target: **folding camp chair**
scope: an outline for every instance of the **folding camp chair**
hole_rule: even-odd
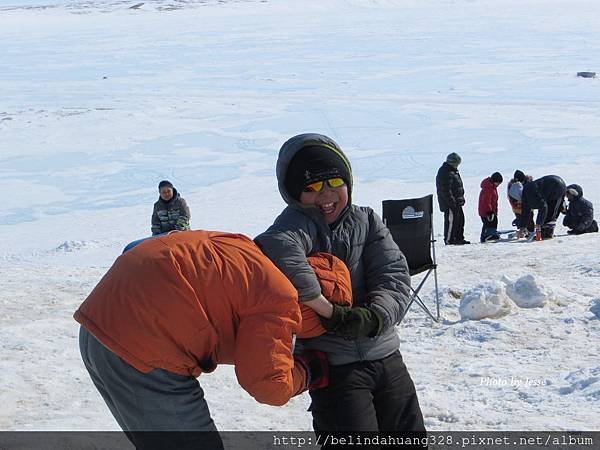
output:
[[[414,301],[437,323],[440,319],[439,297],[433,228],[433,194],[421,198],[397,200],[383,200],[383,221],[389,229],[394,240],[407,259],[410,277],[420,273],[427,272],[416,288],[411,287],[412,295],[406,313]],[[436,316],[429,310],[418,294],[433,271],[435,286]]]

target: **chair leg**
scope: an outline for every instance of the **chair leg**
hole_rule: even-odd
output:
[[[413,294],[413,298],[414,302],[418,304],[421,308],[433,321],[437,322],[440,320],[434,316],[429,310],[424,303],[420,298],[417,293]]]
[[[433,268],[434,274],[435,293],[436,299],[437,319],[438,322],[440,319],[440,308],[439,291],[438,287],[437,270]]]
[[[433,321],[438,322],[440,318],[439,309],[439,300],[437,286],[437,278],[436,273],[434,269],[430,269],[421,281],[416,289],[411,287],[412,295],[411,300],[406,310],[407,312],[413,302],[416,302],[420,307]],[[433,315],[421,299],[418,294],[432,271],[434,271],[434,276],[436,283],[436,297],[437,317]]]

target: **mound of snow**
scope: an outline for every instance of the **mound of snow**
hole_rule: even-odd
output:
[[[593,368],[584,368],[571,373],[565,378],[565,379],[569,385],[559,389],[559,393],[562,395],[568,395],[580,392],[586,396],[597,398],[600,398],[600,390],[598,389],[600,384],[600,367]]]
[[[98,248],[99,246],[98,242],[94,241],[68,240],[70,241],[65,241],[56,247],[55,251],[58,252],[65,252],[65,253],[77,251],[88,248]]]
[[[546,302],[554,297],[552,290],[539,284],[533,275],[525,275],[513,282],[510,278],[504,276],[502,281],[506,284],[506,293],[515,304],[522,308],[527,308],[542,307]]]
[[[491,282],[476,286],[476,287],[466,292],[461,300],[459,308],[459,312],[462,319],[473,320],[479,320],[485,318],[497,318],[509,314],[512,310],[513,303],[507,295],[505,284],[500,282]]]

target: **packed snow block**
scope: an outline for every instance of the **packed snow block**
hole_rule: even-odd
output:
[[[486,318],[498,318],[507,315],[512,311],[513,303],[507,295],[505,284],[500,282],[492,282],[479,285],[465,293],[460,303],[459,312],[462,320],[478,320]]]
[[[506,293],[515,304],[522,308],[529,308],[542,307],[547,301],[552,299],[554,295],[550,289],[539,284],[534,276],[529,274],[521,277],[514,282],[509,278],[505,276],[502,281],[506,284]]]
[[[596,72],[577,72],[577,76],[579,77],[588,78],[595,78],[596,76]]]

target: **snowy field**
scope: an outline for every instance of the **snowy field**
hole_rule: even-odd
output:
[[[0,430],[118,430],[80,361],[77,343],[78,326],[71,316],[128,241],[148,235],[157,181],[170,178],[192,208],[192,227],[241,232],[253,237],[265,229],[282,208],[273,171],[278,149],[287,138],[302,132],[319,132],[333,137],[350,156],[355,176],[354,202],[380,210],[383,199],[419,196],[434,192],[434,175],[448,153],[456,150],[464,159],[460,168],[466,188],[466,236],[475,243],[480,231],[477,203],[480,180],[498,170],[508,179],[517,167],[536,178],[551,173],[583,186],[585,196],[600,207],[600,79],[577,78],[577,71],[600,71],[600,7],[597,0],[385,0],[149,1],[99,0],[0,0],[0,372]],[[430,430],[600,430],[600,247],[598,234],[573,237],[560,225],[555,240],[538,243],[512,242],[437,249],[444,323],[434,324],[415,306],[399,328],[401,351],[417,387],[426,425]],[[231,366],[200,378],[219,430],[311,430],[307,394],[280,408],[258,405],[237,384]],[[499,228],[509,229],[512,218],[502,184]],[[433,283],[426,286],[425,301],[433,304]],[[442,218],[436,210],[436,234],[441,235]]]

